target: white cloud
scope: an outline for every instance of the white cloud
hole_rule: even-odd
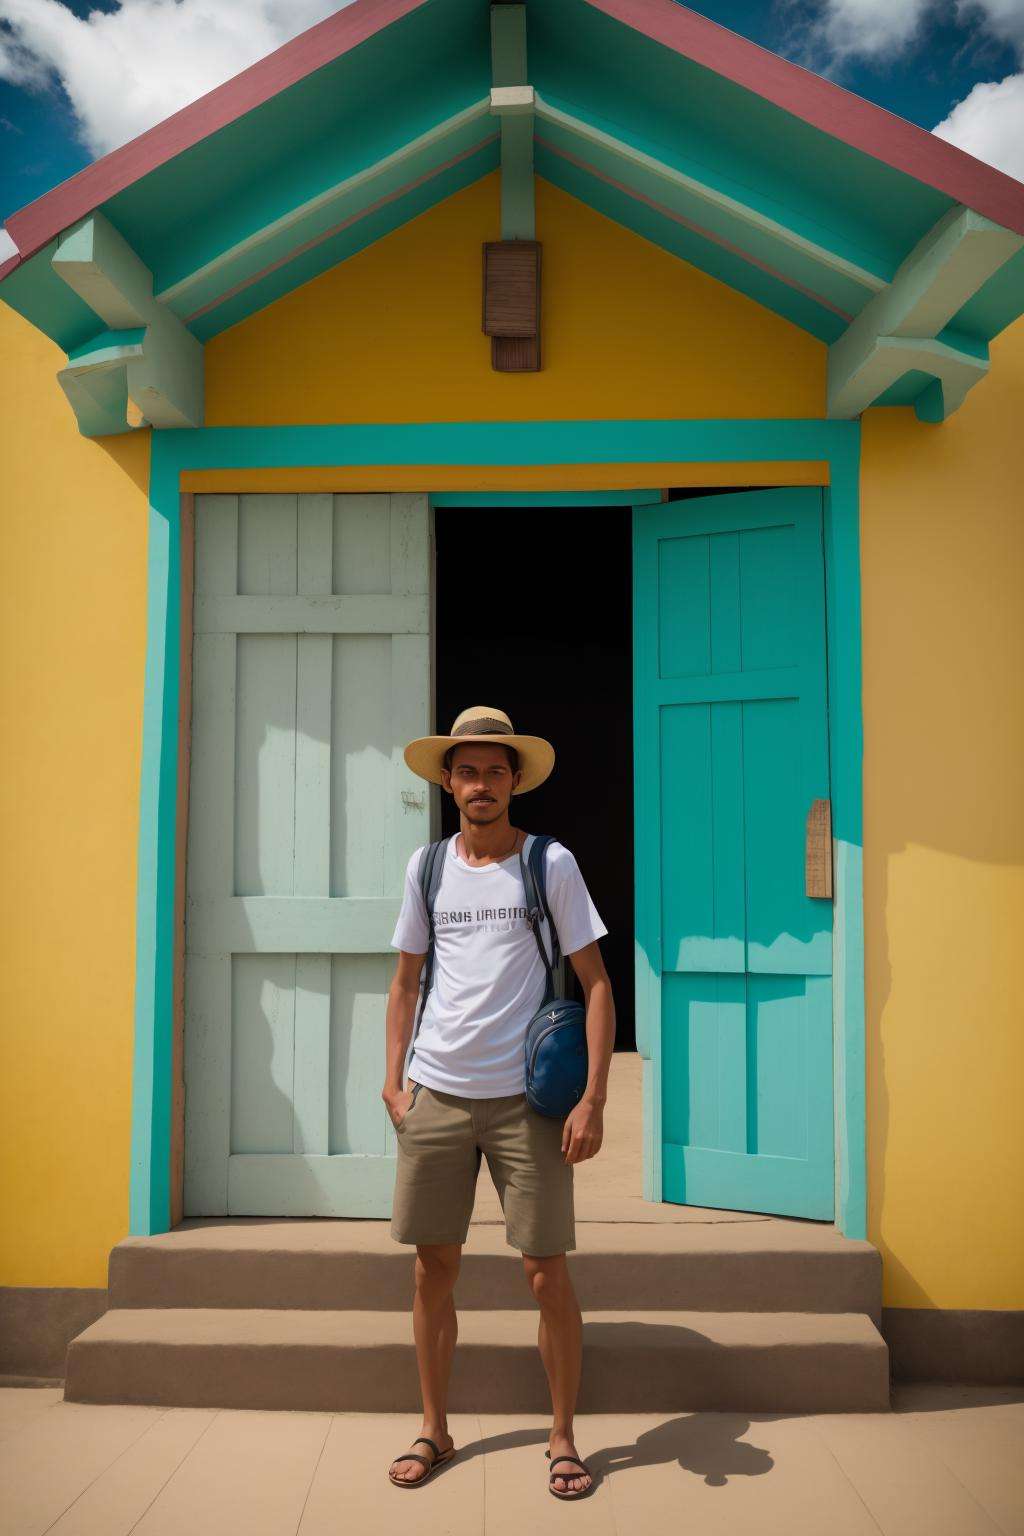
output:
[[[1016,48],[1024,59],[1024,0],[957,0],[956,8],[957,20],[963,26],[980,25],[1001,42]]]
[[[803,63],[828,76],[838,73],[854,59],[881,65],[917,44],[927,46],[927,25],[945,9],[943,0],[817,0],[817,10],[808,21],[804,12],[801,31],[790,38],[791,48]],[[938,136],[1019,179],[1024,180],[1024,73],[1013,73],[1002,79],[978,83],[932,131]],[[1024,64],[1024,0],[953,0],[957,23],[980,40],[989,39],[1014,50]]]
[[[84,145],[95,158],[132,139],[341,7],[348,0],[123,0],[116,11],[93,10],[81,18],[56,0],[0,0],[0,19],[7,27],[0,39],[0,78],[36,91],[47,91],[58,80],[69,98]]]
[[[798,46],[803,61],[820,73],[833,74],[853,58],[873,60],[890,56],[903,50],[913,41],[932,0],[821,0],[819,12],[806,25]]]
[[[932,131],[937,135],[1012,176],[1024,182],[1024,72],[1017,72],[1002,79],[977,83],[973,88]],[[1024,0],[957,0],[957,19],[964,26],[974,25],[1016,51],[1019,61],[1024,64]]]
[[[932,130],[935,134],[1018,179],[1024,181],[1024,73],[1017,73],[998,81],[977,83],[967,97],[954,107],[950,114]]]

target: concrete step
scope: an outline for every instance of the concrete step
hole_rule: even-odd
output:
[[[410,1314],[377,1310],[298,1310],[188,1307],[169,1309],[111,1309],[70,1343],[64,1396],[67,1401],[285,1410],[418,1412],[420,1397]],[[584,1317],[584,1367],[578,1412],[727,1410],[740,1412],[871,1411],[889,1407],[888,1351],[870,1319],[860,1313],[781,1313],[606,1310]],[[448,1407],[461,1412],[548,1412],[551,1400],[537,1345],[538,1313],[532,1310],[475,1310],[461,1313]]]
[[[577,1246],[568,1259],[582,1311],[653,1311],[864,1313],[877,1325],[881,1307],[881,1258],[870,1244],[845,1238],[828,1225],[794,1220],[769,1219],[683,1224],[577,1222]],[[125,1238],[110,1252],[109,1303],[112,1308],[368,1309],[407,1312],[411,1304],[415,1249],[393,1241],[386,1221],[224,1218],[192,1219],[162,1235]],[[503,1223],[472,1225],[455,1293],[459,1311],[518,1309],[532,1306],[518,1253],[506,1243]]]

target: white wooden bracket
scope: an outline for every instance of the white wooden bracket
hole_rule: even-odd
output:
[[[106,324],[107,329],[68,354],[68,365],[56,375],[76,415],[81,433],[89,437],[129,431],[140,426],[193,427],[202,426],[204,392],[203,347],[177,316],[153,298],[153,275],[107,218],[97,210],[61,234],[52,258],[53,269]]]
[[[949,416],[988,369],[988,346],[970,337],[942,333],[956,314],[996,271],[1024,245],[1024,238],[957,204],[927,233],[902,263],[888,286],[875,295],[828,350],[828,417],[855,418],[904,374],[915,369],[930,375],[932,380],[914,404],[919,419],[936,422]]]
[[[533,88],[527,84],[526,9],[525,4],[491,4],[491,25],[492,85],[489,110],[499,117],[501,126],[501,203],[502,239],[535,239],[535,210],[533,152],[535,98]]]

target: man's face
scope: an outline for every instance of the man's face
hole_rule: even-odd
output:
[[[471,743],[456,748],[452,756],[450,770],[442,770],[442,785],[452,793],[460,811],[470,822],[481,825],[500,820],[507,811],[511,796],[522,777],[521,770],[513,773],[507,752],[501,746],[478,743]]]

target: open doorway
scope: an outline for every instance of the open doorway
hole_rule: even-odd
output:
[[[629,507],[501,509],[445,508],[436,510],[436,728],[444,731],[467,705],[490,704],[506,710],[517,729],[549,738],[556,749],[556,766],[549,780],[511,807],[513,822],[531,832],[553,834],[574,853],[609,933],[600,943],[612,984],[617,1018],[616,1050],[635,1050],[634,959],[632,576],[632,513]],[[442,795],[442,836],[456,832],[459,820],[451,796]],[[482,540],[503,552],[501,566],[488,559],[486,585],[482,579]]]

